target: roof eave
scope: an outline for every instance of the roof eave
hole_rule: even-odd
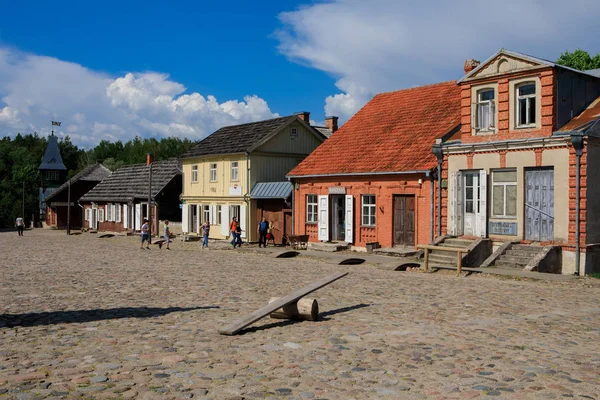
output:
[[[286,175],[286,178],[291,179],[313,178],[326,177],[354,176],[368,176],[391,175],[401,175],[424,174],[429,177],[431,170],[413,170],[411,171],[399,171],[377,172],[365,172],[343,173],[321,174],[295,175]]]

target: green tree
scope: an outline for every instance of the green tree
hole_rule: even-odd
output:
[[[596,69],[600,68],[600,54],[596,54],[593,58],[588,52],[581,49],[576,49],[574,52],[564,51],[556,61],[557,64],[565,66],[579,70],[585,70]]]

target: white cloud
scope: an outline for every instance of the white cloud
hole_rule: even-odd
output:
[[[343,122],[362,106],[375,93],[430,83],[461,78],[464,59],[471,58],[486,59],[502,47],[544,58],[555,59],[562,52],[580,47],[594,53],[600,52],[600,44],[597,40],[600,30],[597,18],[600,13],[600,3],[596,0],[575,0],[567,2],[560,0],[508,0],[501,2],[486,2],[433,0],[417,2],[392,0],[333,0],[325,3],[310,5],[279,15],[283,27],[276,34],[279,41],[279,50],[291,60],[327,72],[337,79],[336,85],[342,92],[326,97],[325,112],[329,115],[338,115]]]
[[[128,73],[120,77],[113,77],[101,72],[90,70],[78,64],[67,62],[54,58],[24,53],[14,49],[0,47],[0,136],[37,131],[42,134],[49,134],[51,120],[58,120],[64,124],[54,132],[60,136],[69,135],[77,145],[93,146],[101,140],[128,140],[137,135],[145,137],[181,136],[194,140],[202,138],[224,125],[249,122],[279,116],[272,112],[264,99],[254,95],[244,97],[243,101],[229,100],[221,103],[213,96],[203,96],[198,93],[185,93],[186,89],[183,84],[170,80],[167,74],[154,72]]]

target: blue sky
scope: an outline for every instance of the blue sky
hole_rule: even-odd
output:
[[[92,146],[102,139],[126,140],[136,135],[160,137],[174,135],[199,139],[222,126],[307,110],[314,121],[321,123],[326,115],[337,115],[343,123],[375,93],[462,77],[462,62],[467,58],[485,59],[502,47],[554,60],[564,50],[580,47],[593,53],[600,52],[599,1],[584,0],[563,1],[507,0],[500,3],[474,4],[470,1],[431,0],[425,4],[397,0],[266,1],[258,1],[146,2],[3,2],[0,18],[0,136],[35,131],[46,134],[52,117],[63,122],[59,135],[70,135],[77,144]]]

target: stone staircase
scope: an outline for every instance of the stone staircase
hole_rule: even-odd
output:
[[[440,265],[443,266],[457,266],[457,253],[453,252],[444,251],[436,250],[432,250],[429,255],[429,262],[430,266]],[[458,248],[467,248],[476,241],[472,240],[460,238],[446,238],[441,242],[435,245],[441,247]]]
[[[528,265],[530,261],[542,253],[544,250],[543,246],[536,245],[512,244],[506,251],[497,258],[492,265],[495,267],[504,268],[514,268],[523,269]]]

